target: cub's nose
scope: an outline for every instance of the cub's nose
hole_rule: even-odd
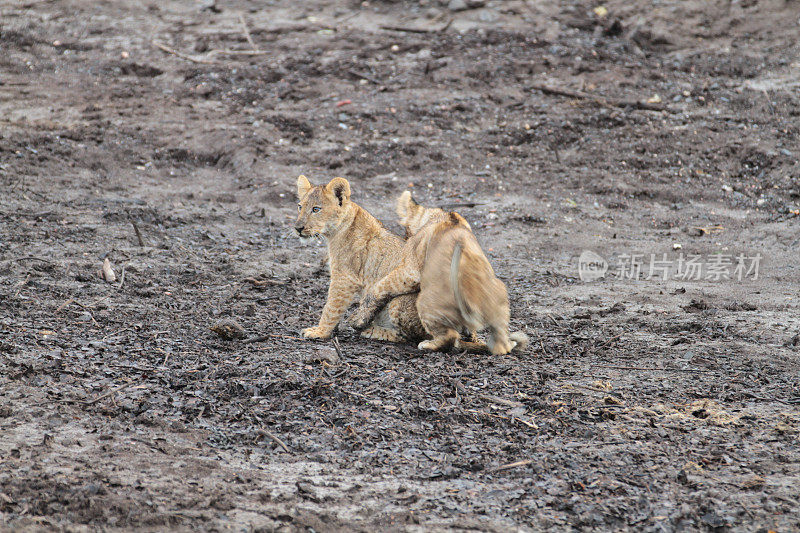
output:
[[[295,229],[299,235],[302,235],[303,229],[304,231],[304,226],[297,225],[296,227],[295,225]]]

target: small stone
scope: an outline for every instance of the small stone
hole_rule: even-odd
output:
[[[442,12],[438,9],[434,7],[431,7],[425,11],[425,17],[429,19],[433,19],[435,18],[440,17]]]
[[[495,11],[491,9],[484,9],[479,13],[478,17],[481,22],[490,23],[496,22],[499,18],[499,14]]]
[[[113,270],[109,259],[105,258],[102,266],[101,275],[103,279],[109,283],[115,282],[117,278]]]
[[[334,365],[338,364],[340,360],[338,354],[334,348],[330,346],[325,346],[318,349],[314,352],[304,357],[303,362],[307,364],[316,363],[326,363],[330,365]]]
[[[448,4],[448,8],[452,11],[463,11],[469,9],[468,3],[464,0],[451,0]]]
[[[213,88],[209,85],[205,83],[201,83],[196,86],[194,90],[195,94],[199,95],[204,97],[209,95],[213,92]]]
[[[313,485],[307,482],[297,481],[296,486],[299,494],[314,496],[316,495],[316,491]]]
[[[713,528],[721,528],[728,525],[728,520],[724,517],[719,515],[712,511],[706,514],[701,517],[701,521]]]
[[[216,334],[221,338],[225,340],[230,340],[244,338],[246,335],[245,329],[235,321],[231,319],[224,319],[219,321],[210,327],[210,330]]]

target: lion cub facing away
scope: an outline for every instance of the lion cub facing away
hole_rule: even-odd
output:
[[[335,178],[326,185],[312,186],[306,177],[302,175],[297,179],[297,189],[299,214],[294,228],[301,237],[323,236],[327,242],[330,271],[330,283],[327,297],[318,326],[302,329],[304,338],[329,338],[357,294],[371,287],[393,269],[400,260],[404,243],[402,239],[388,231],[368,212],[350,200],[351,193],[348,181],[340,177]],[[416,294],[407,294],[391,300],[383,311],[371,320],[371,326],[361,333],[364,337],[395,342],[428,338],[416,312]]]
[[[516,348],[523,349],[529,338],[522,332],[508,333],[510,314],[506,286],[495,275],[493,270],[465,219],[456,213],[418,205],[407,190],[398,198],[397,211],[401,225],[406,228],[408,240],[405,245],[401,262],[394,270],[372,287],[349,322],[355,327],[362,328],[393,297],[419,290],[416,306],[424,328],[434,338],[420,343],[418,348],[426,350],[446,350],[453,346],[461,348],[486,349],[482,343],[460,341],[460,332],[467,330],[472,332],[489,327],[488,347],[492,354],[505,354]]]

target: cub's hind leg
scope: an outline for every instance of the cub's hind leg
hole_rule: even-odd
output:
[[[394,299],[374,317],[369,327],[361,333],[361,337],[398,343],[413,339],[424,338],[424,331],[418,317],[415,305],[417,295],[408,295]]]
[[[349,319],[350,325],[357,330],[365,328],[375,316],[379,312],[394,298],[415,293],[419,290],[419,271],[405,261],[379,281],[368,291],[364,294],[356,311]]]
[[[360,335],[365,338],[398,343],[405,341],[405,338],[395,330],[373,325],[362,331]]]
[[[458,350],[463,350],[469,353],[490,353],[490,350],[486,343],[485,343],[476,338],[478,337],[473,337],[472,340],[468,340],[460,339],[455,343],[455,348]]]
[[[490,331],[487,344],[490,350],[493,355],[504,355],[509,353],[518,343],[510,340],[508,330],[508,326],[496,328],[490,325]]]
[[[508,354],[513,348],[517,346],[517,342],[511,340],[509,334],[509,310],[507,305],[497,309],[489,324],[489,334],[487,340],[487,344],[490,350],[493,355],[501,355]]]
[[[486,317],[489,328],[489,334],[487,340],[487,344],[493,355],[501,355],[508,354],[513,348],[517,346],[517,342],[512,341],[509,336],[509,330],[510,312],[506,287],[500,280],[495,278],[490,285],[491,290],[490,293],[492,297],[489,301],[494,305],[485,305],[482,315]]]
[[[470,353],[476,353],[500,355],[510,352],[519,352],[525,349],[529,342],[528,336],[523,332],[515,332],[508,334],[504,331],[500,330],[496,333],[490,329],[489,338],[489,344],[482,342],[474,335],[471,340],[460,339],[455,345],[456,350],[464,350]]]
[[[457,343],[460,338],[460,334],[454,329],[435,323],[428,323],[423,320],[423,324],[427,332],[432,336],[432,340],[426,340],[419,343],[418,349],[428,351],[436,351],[447,352]]]
[[[457,331],[452,329],[444,330],[438,335],[433,335],[433,339],[420,342],[418,346],[418,349],[426,351],[437,351],[446,352],[450,350],[458,340],[459,336]]]
[[[416,303],[418,294],[403,295],[392,299],[385,308],[386,318],[390,326],[385,326],[398,330],[408,341],[419,341],[430,337],[427,333],[422,324],[417,310]]]

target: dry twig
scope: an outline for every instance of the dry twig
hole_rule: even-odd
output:
[[[254,51],[260,51],[256,45],[253,40],[248,28],[243,13],[239,13],[239,18],[245,37],[248,42],[253,50]]]
[[[82,404],[87,406],[92,405],[133,385],[135,382],[131,381],[115,388],[110,391],[99,396],[93,399],[82,402]]]
[[[280,338],[296,340],[308,340],[303,338],[286,335],[278,334],[266,334],[264,335],[257,336],[244,339],[242,342],[246,344],[265,341],[271,338]]]
[[[468,202],[470,203],[452,203],[440,204],[439,207],[445,210],[461,208],[471,208],[482,205],[486,205],[486,203]]]
[[[377,85],[383,85],[383,83],[379,80],[366,74],[364,74],[353,69],[349,69],[347,72],[352,75],[359,78],[369,81]]]
[[[495,468],[490,471],[494,472],[525,466],[531,464],[534,460],[521,460],[515,462],[502,465]]]
[[[338,338],[339,337],[335,336],[331,339],[337,354],[340,360],[343,361],[345,360],[339,343]]]
[[[653,368],[630,366],[602,365],[597,365],[595,364],[591,367],[600,368],[626,370],[649,371],[683,372],[694,373],[714,373],[716,372],[711,370],[693,369],[669,368]]]
[[[50,260],[43,258],[35,256],[25,256],[21,257],[11,259],[3,261],[9,263],[30,260],[41,261],[50,264],[54,264],[54,262]]]
[[[262,427],[260,430],[277,444],[287,453],[291,453],[291,451],[285,443],[276,435],[270,431]]]
[[[14,295],[14,298],[17,298],[19,296],[20,292],[25,285],[27,284],[30,279],[30,274],[27,274],[26,279],[18,283],[18,287]]]
[[[380,28],[386,30],[411,33],[440,33],[447,30],[453,22],[454,18],[450,18],[444,25],[438,28],[432,28],[412,27],[393,25],[388,24],[380,25]]]
[[[214,64],[215,62],[211,60],[194,57],[183,53],[168,47],[156,41],[153,41],[153,45],[165,52],[176,56],[182,59],[196,63],[203,64]]]
[[[664,105],[635,100],[630,100],[611,98],[594,95],[586,92],[547,86],[545,85],[534,85],[530,88],[549,94],[589,100],[603,106],[622,108],[631,107],[644,110],[655,111],[672,111]]]
[[[209,51],[207,56],[211,56],[219,54],[226,55],[240,55],[251,56],[267,54],[269,51],[255,50],[241,50],[219,49]]]
[[[516,401],[508,400],[497,396],[486,394],[478,394],[480,398],[493,403],[503,405],[514,408],[520,407],[524,407],[523,403]]]
[[[132,221],[132,225],[136,235],[138,243],[140,247],[145,247],[141,232],[140,231],[137,225],[134,221]]]

